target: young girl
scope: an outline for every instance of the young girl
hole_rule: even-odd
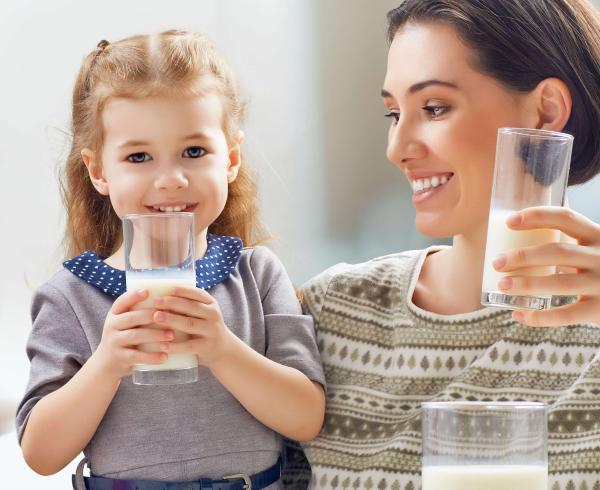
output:
[[[302,288],[307,309],[314,315],[328,383],[326,422],[320,435],[305,448],[312,467],[314,488],[418,490],[421,485],[421,402],[435,400],[463,400],[486,401],[517,400],[542,401],[548,405],[550,490],[600,489],[600,225],[567,208],[532,208],[516,214],[508,223],[515,229],[555,228],[570,236],[573,242],[510,250],[493,263],[499,271],[517,271],[501,288],[509,293],[577,296],[577,302],[544,311],[512,312],[480,306],[481,284],[497,134],[499,127],[524,127],[566,132],[575,136],[569,184],[584,183],[600,172],[600,15],[588,0],[406,0],[388,14],[390,46],[382,96],[389,122],[387,156],[403,173],[412,189],[418,231],[433,237],[453,237],[452,246],[400,252],[355,265],[341,264],[316,277]],[[558,266],[571,268],[567,273],[535,278],[520,276],[519,267]]]
[[[76,256],[36,292],[32,305],[33,326],[27,348],[31,363],[30,381],[17,413],[18,434],[26,462],[41,475],[55,474],[83,450],[93,476],[84,482],[88,489],[121,488],[201,488],[224,488],[279,488],[281,435],[298,440],[312,439],[321,427],[324,410],[323,375],[310,317],[302,314],[292,286],[279,261],[266,247],[241,248],[253,240],[257,222],[254,185],[242,163],[242,105],[233,75],[213,46],[200,35],[172,30],[155,36],[136,36],[111,44],[103,40],[83,63],[73,93],[73,144],[67,164],[64,192],[68,215],[67,240],[69,256]],[[128,213],[157,213],[192,211],[196,227],[198,288],[176,288],[171,295],[156,299],[154,309],[133,310],[148,294],[147,290],[125,291],[121,218]],[[201,366],[198,383],[168,386],[136,386],[129,379],[134,364],[161,364],[169,353],[196,353]],[[143,352],[135,347],[146,342],[160,342],[162,352]],[[173,343],[175,329],[192,335],[189,341]],[[214,279],[201,282],[201,270],[219,270]],[[84,489],[81,463],[73,484]],[[234,259],[226,266],[220,258],[225,251]]]

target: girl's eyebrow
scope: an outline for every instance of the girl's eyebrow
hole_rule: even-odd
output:
[[[460,89],[456,84],[451,82],[434,79],[430,79],[425,81],[414,84],[407,90],[407,94],[413,94],[417,92],[422,90],[431,85],[439,85],[455,89]],[[392,94],[385,89],[381,89],[381,98],[393,98]]]
[[[130,140],[124,142],[120,144],[117,148],[131,147],[140,146],[147,146],[152,143],[140,140]],[[197,139],[210,139],[210,136],[206,133],[201,131],[199,132],[193,133],[181,139],[185,141]]]

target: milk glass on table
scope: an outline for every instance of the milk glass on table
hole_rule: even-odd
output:
[[[196,287],[194,231],[194,214],[179,212],[171,213],[126,215],[123,220],[125,251],[126,283],[128,291],[146,289],[149,294],[145,300],[137,304],[135,309],[154,308],[154,299],[168,294],[175,287]],[[166,362],[159,365],[135,365],[132,378],[134,384],[147,385],[156,385],[179,384],[198,381],[198,361],[195,354],[169,354]],[[160,352],[159,343],[148,343],[138,347],[147,352]],[[180,331],[174,330],[175,337],[174,342],[186,341],[190,336]],[[164,326],[152,325],[163,330]]]
[[[548,480],[547,447],[547,418],[545,405],[541,403],[515,402],[431,402],[422,404],[422,435],[423,439],[422,490],[547,490]]]
[[[555,274],[555,266],[523,268],[509,273],[502,273],[495,270],[492,265],[493,260],[499,255],[511,249],[545,244],[560,241],[560,231],[552,229],[538,229],[519,231],[509,229],[506,224],[506,219],[515,212],[534,206],[562,206],[564,202],[572,150],[573,137],[567,134],[542,130],[514,128],[499,128],[498,133],[494,177],[485,254],[481,301],[483,305],[515,309],[545,309],[551,306],[552,296],[543,294],[528,296],[507,294],[499,290],[498,283],[504,276],[512,275],[531,276],[541,276]]]

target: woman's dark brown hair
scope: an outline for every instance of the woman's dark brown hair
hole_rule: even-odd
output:
[[[479,71],[493,77],[512,90],[530,93],[544,78],[555,77],[563,81],[570,90],[573,103],[571,115],[563,131],[574,136],[573,156],[568,185],[582,184],[600,172],[600,14],[588,0],[405,0],[402,4],[388,13],[388,41],[392,41],[398,30],[407,23],[441,22],[454,28],[460,37],[474,52],[473,67]]]

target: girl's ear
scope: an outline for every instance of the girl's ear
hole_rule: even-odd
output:
[[[240,130],[238,133],[234,143],[229,149],[229,161],[227,171],[228,183],[232,183],[236,178],[242,163],[241,154],[241,145],[243,141],[244,137],[244,133]]]
[[[557,78],[548,78],[541,81],[537,86],[532,93],[537,111],[537,121],[536,128],[552,131],[562,131],[566,125],[570,116],[572,107],[572,99],[570,91],[566,84],[561,80]]]
[[[108,181],[104,177],[102,166],[96,157],[96,153],[92,150],[88,148],[84,148],[81,152],[82,159],[87,169],[91,181],[96,190],[101,194],[107,196],[109,193]]]

